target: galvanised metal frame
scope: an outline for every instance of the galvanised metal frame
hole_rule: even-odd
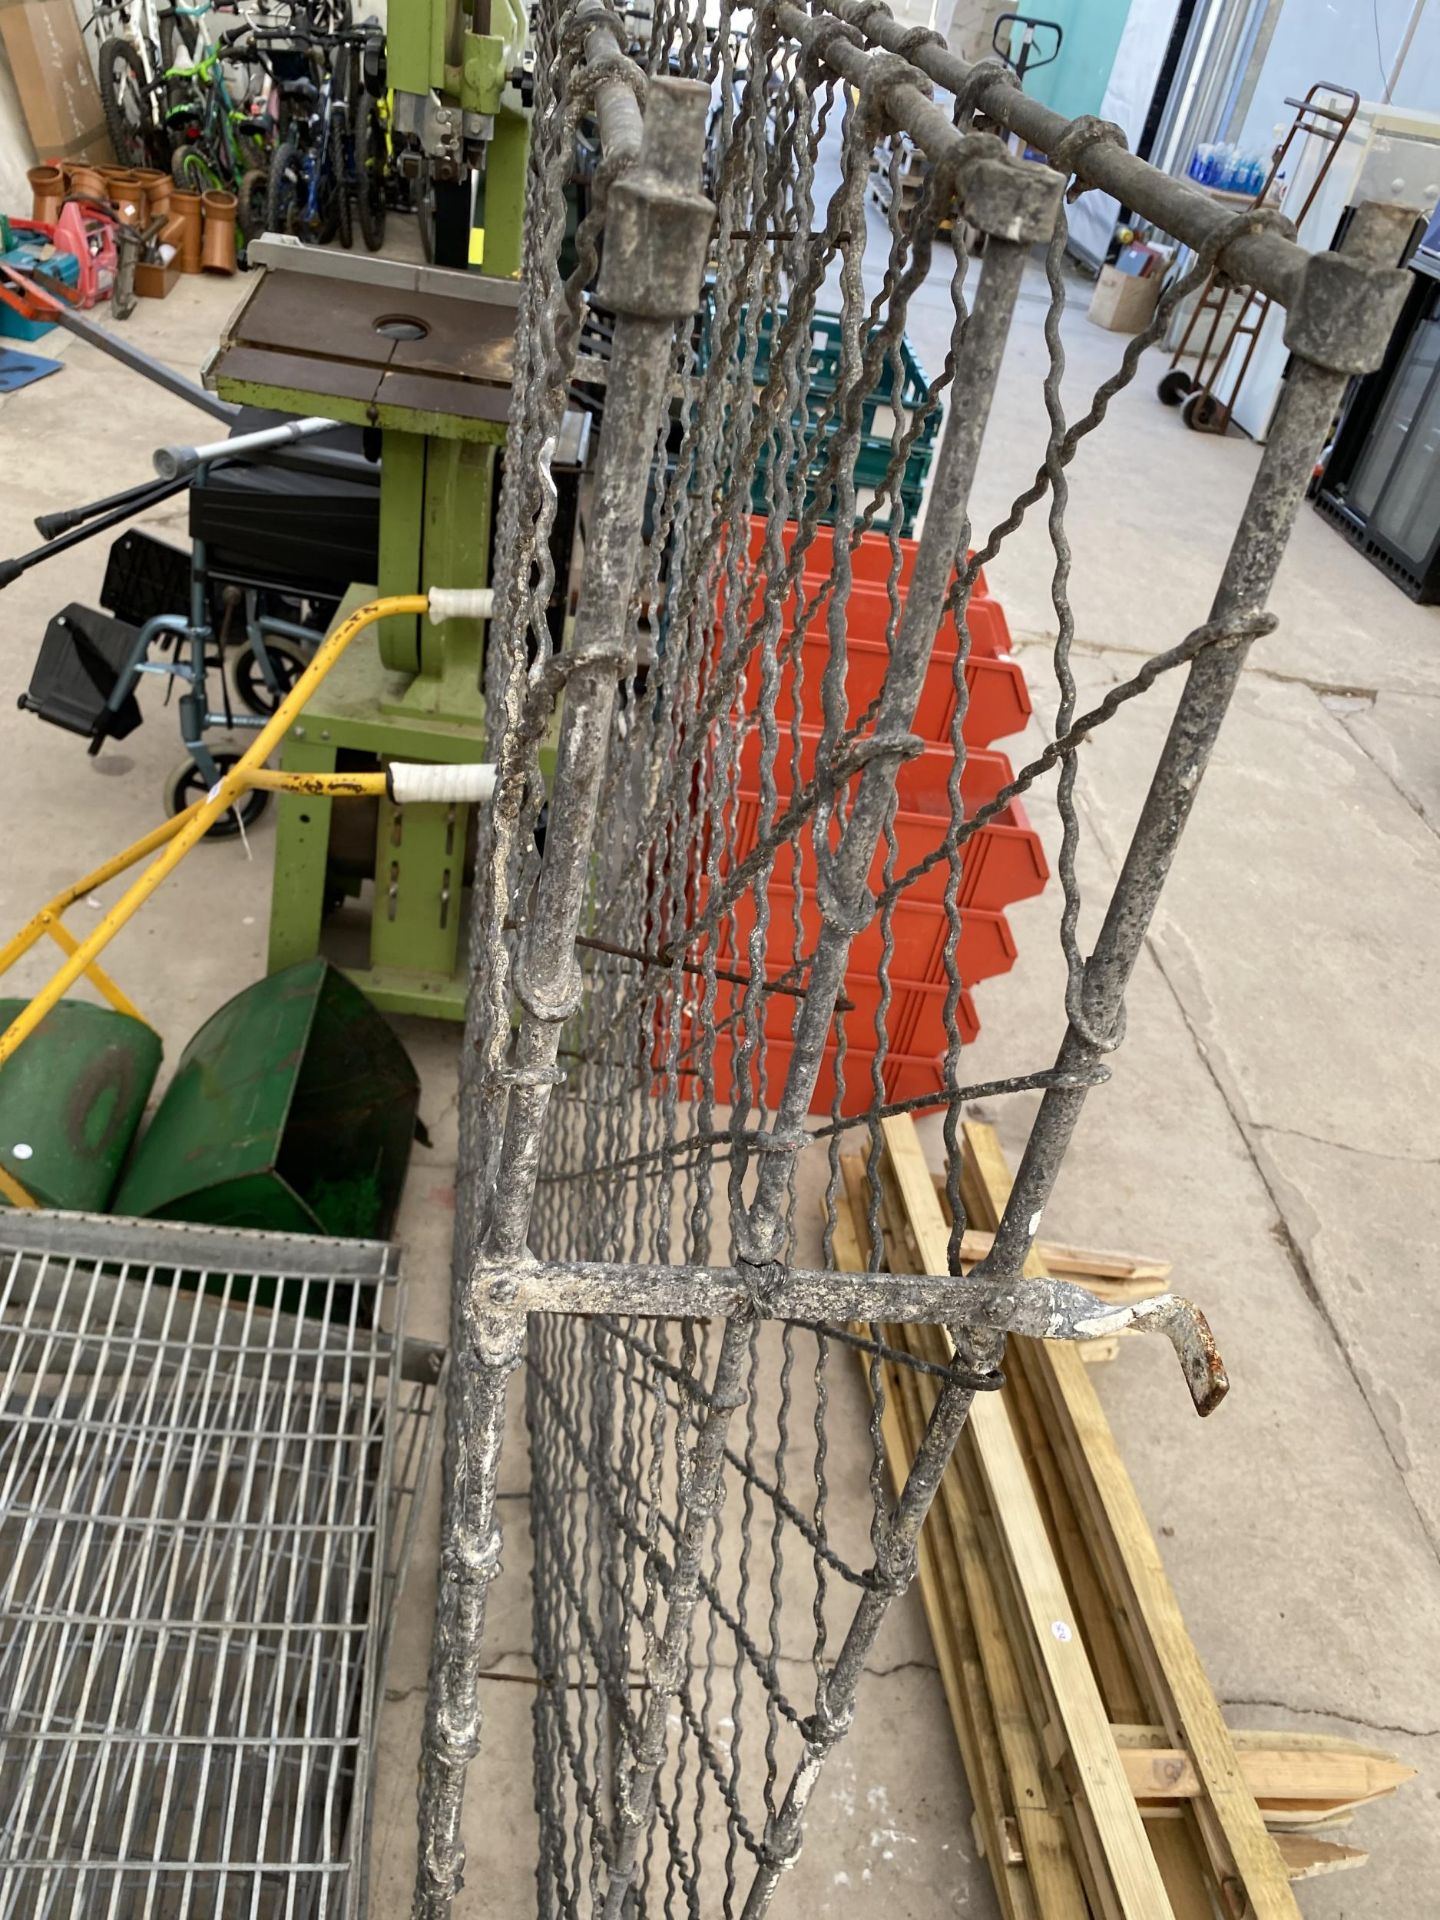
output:
[[[911,1581],[920,1528],[976,1392],[997,1386],[1007,1333],[1086,1339],[1130,1319],[1167,1333],[1202,1413],[1226,1387],[1202,1318],[1182,1300],[1109,1310],[1080,1288],[1025,1281],[1021,1271],[1086,1096],[1123,1033],[1125,990],[1250,644],[1274,625],[1264,601],[1347,379],[1377,362],[1398,308],[1408,209],[1361,207],[1338,254],[1307,257],[1275,213],[1232,214],[1124,152],[1114,128],[1062,119],[871,0],[769,1],[746,16],[748,78],[739,77],[729,5],[713,53],[684,5],[658,7],[643,75],[625,60],[619,20],[598,0],[541,9],[527,251],[487,698],[499,783],[481,866],[463,1096],[443,1553],[421,1778],[417,1917],[446,1915],[462,1880],[462,1787],[480,1740],[479,1660],[487,1589],[501,1566],[497,1490],[508,1384],[530,1335],[541,1911],[767,1912],[826,1759],[852,1723],[861,1673],[889,1604]],[[1070,667],[1066,469],[1182,296],[1215,265],[1283,303],[1293,368],[1207,619],[1083,714]],[[898,876],[890,820],[933,642],[950,621],[967,649],[966,611],[981,565],[1047,492],[1055,557],[1057,722],[1047,747],[969,818],[959,802],[963,699],[954,726],[953,815],[940,850]],[[944,427],[908,588],[892,541],[888,675],[872,708],[847,725],[843,693],[851,555],[838,537],[825,586],[807,603],[802,563],[827,500],[841,528],[859,513],[852,463],[863,401],[931,264],[941,220],[956,207],[985,250],[968,308],[957,245],[952,361],[893,439],[892,487],[922,416],[944,404]],[[962,849],[1005,804],[1058,769],[1067,1030],[1053,1068],[965,1088],[956,1019]],[[829,1149],[831,1254],[840,1132],[921,1104],[943,1108],[954,1235],[950,1276],[808,1271],[793,1260],[797,1166],[815,1145]],[[846,1322],[941,1322],[956,1350],[900,1500],[887,1502],[876,1411],[869,1566],[857,1570],[833,1545],[824,1463],[829,1343],[879,1350]],[[1111,190],[1198,255],[1080,421],[1067,425],[1060,399],[1064,188]],[[1186,682],[1093,951],[1078,947],[1076,749],[1125,703],[1180,666]],[[544,637],[548,463],[604,230],[596,299],[617,317],[574,640],[556,655]],[[1014,305],[1033,248],[1045,244],[1050,284],[1048,442],[1035,482],[971,559],[970,496]],[[948,1052],[943,1093],[922,1102],[888,1100],[882,1078],[895,900],[937,862],[946,862]],[[966,1097],[1037,1089],[1044,1095],[991,1253],[960,1281],[959,1116]],[[886,942],[869,1107],[809,1125],[856,936],[879,914]],[[776,689],[796,657],[780,629],[790,600],[828,625],[823,727],[813,769],[778,796]],[[912,232],[892,212],[890,264],[878,294],[861,277],[870,142],[902,130],[931,167]],[[789,1526],[815,1556],[814,1706],[802,1715],[778,1685],[779,1531]],[[822,478],[792,489],[791,467],[806,410],[806,320],[837,259],[844,319],[840,370],[818,427]],[[813,833],[819,930],[785,973],[767,965],[776,856]],[[785,1489],[796,1328],[817,1338],[815,1504],[808,1516]],[[596,118],[603,162],[575,276],[556,272],[573,131]],[[720,85],[712,336],[697,372],[692,336],[713,213],[696,188],[711,88],[668,77],[679,70]],[[756,843],[727,857],[741,720],[759,724],[764,794]],[[747,1668],[766,1701],[764,1818],[746,1817],[739,1701]],[[762,1501],[775,1526],[769,1651],[746,1624],[746,1575]],[[760,1333],[781,1322],[775,1465],[756,1444]],[[734,1724],[727,1758],[711,1709],[717,1631],[735,1641]],[[814,230],[815,169],[830,113],[844,117],[840,186]],[[705,1793],[729,1839],[722,1892],[701,1893]],[[837,1654],[826,1653],[826,1586],[837,1574],[859,1593]],[[729,1487],[739,1486],[739,1601],[722,1575],[722,1516]],[[768,516],[760,559],[746,558],[750,487],[765,455]],[[791,995],[795,1013],[766,1098],[767,1008]],[[712,1167],[729,1160],[728,1250],[711,1220]],[[730,1116],[717,1121],[717,1041],[728,1027]],[[749,308],[763,300],[774,318],[765,373]],[[1020,131],[1051,166],[1015,159],[994,129]],[[537,748],[559,711],[554,779],[542,780]],[[782,1733],[796,1750],[787,1781],[776,1758]]]
[[[442,1353],[394,1333],[404,1302],[394,1250],[380,1245],[38,1211],[9,1211],[0,1227],[0,1915],[35,1920],[44,1915],[228,1912],[312,1917],[360,1915],[384,1654],[428,1466]]]

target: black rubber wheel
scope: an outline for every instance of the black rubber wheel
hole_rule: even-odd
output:
[[[347,170],[346,149],[346,128],[338,115],[332,119],[329,134],[329,162],[333,184],[336,233],[342,247],[348,251],[353,246],[353,184]]]
[[[1195,380],[1182,369],[1172,368],[1163,375],[1158,384],[1157,391],[1160,401],[1167,406],[1178,406],[1195,388]]]
[[[155,133],[152,102],[138,52],[128,40],[113,38],[102,44],[98,57],[99,90],[106,124],[119,166],[135,168],[147,167]]]
[[[158,20],[162,63],[165,68],[191,63],[199,48],[200,33],[199,18],[172,11],[160,11]]]
[[[355,140],[356,208],[361,233],[368,251],[378,251],[384,242],[386,221],[386,175],[388,160],[388,144],[385,125],[378,103],[362,91],[359,103]]]
[[[209,785],[195,762],[188,758],[172,771],[164,786],[164,803],[168,814],[176,815],[208,795]],[[270,797],[267,791],[251,790],[241,800],[238,812],[233,808],[217,819],[208,831],[206,838],[234,838],[243,826],[247,832],[264,812]],[[222,751],[211,755],[221,775],[235,765],[240,755]]]
[[[201,193],[219,187],[219,178],[199,149],[193,146],[184,146],[176,150],[172,158],[171,171],[175,184],[183,190]]]
[[[1229,410],[1209,392],[1203,389],[1197,389],[1183,403],[1182,416],[1187,427],[1194,431],[1220,435],[1225,433],[1229,419]]]
[[[277,149],[272,159],[268,178],[265,220],[266,230],[281,235],[298,235],[300,210],[304,199],[305,182],[298,158],[298,146],[293,140],[286,142]]]
[[[237,699],[252,713],[267,717],[275,712],[278,701],[267,682],[254,648],[245,644],[234,656],[231,665],[233,683]],[[282,697],[294,687],[312,657],[300,644],[281,636],[266,638],[265,649],[276,677]]]
[[[268,221],[270,182],[268,171],[260,168],[251,168],[243,175],[237,188],[237,219],[241,234],[247,243],[269,230]]]

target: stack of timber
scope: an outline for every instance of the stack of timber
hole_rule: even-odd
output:
[[[1211,1690],[1083,1357],[1087,1345],[1010,1339],[1002,1391],[979,1394],[921,1536],[918,1581],[974,1806],[974,1833],[1008,1920],[1299,1920],[1292,1882],[1364,1863],[1366,1852],[1331,1836],[1361,1804],[1394,1792],[1414,1771],[1385,1751],[1322,1735],[1231,1730]],[[892,1271],[947,1272],[949,1219],[909,1116],[884,1121],[879,1193],[883,1264]],[[982,1258],[1009,1193],[1010,1176],[992,1128],[966,1125],[962,1195],[968,1224],[961,1264]],[[936,1397],[937,1377],[888,1358],[881,1363],[884,1446],[898,1493]],[[1101,1295],[1133,1298],[1161,1291],[1166,1265],[1036,1244],[1025,1272],[1076,1279]],[[868,1268],[871,1182],[863,1158],[842,1155],[845,1189],[834,1243],[837,1266]],[[943,1328],[892,1325],[882,1331],[885,1346],[942,1365],[953,1352]]]

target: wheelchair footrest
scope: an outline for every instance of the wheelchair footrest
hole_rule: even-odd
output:
[[[143,715],[132,689],[112,714],[106,706],[129,660],[139,631],[134,625],[73,602],[52,617],[45,633],[27,691],[20,696],[19,705],[50,723],[93,740],[126,737],[142,723]]]

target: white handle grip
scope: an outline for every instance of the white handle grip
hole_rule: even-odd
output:
[[[491,798],[496,782],[496,768],[490,763],[429,764],[391,762],[387,770],[387,789],[391,800],[397,804],[427,803],[486,802]]]
[[[464,589],[450,589],[431,587],[428,591],[430,621],[437,624],[452,618],[491,619],[493,611],[494,593],[492,588]]]

